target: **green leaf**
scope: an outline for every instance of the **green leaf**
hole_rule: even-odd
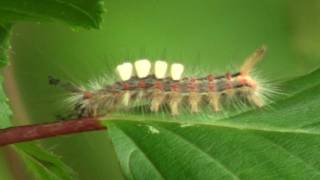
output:
[[[10,117],[12,113],[10,108],[8,104],[8,100],[6,96],[2,87],[3,82],[3,78],[4,77],[0,76],[0,128],[5,128],[11,126]]]
[[[320,179],[320,93],[320,87],[319,70],[284,83],[284,89],[291,89],[288,95],[269,107],[250,111],[231,117],[218,120],[203,116],[202,120],[193,119],[191,115],[182,120],[175,119],[170,117],[144,116],[142,120],[136,115],[110,117],[105,122],[113,142],[125,176],[129,179],[257,179]]]
[[[21,157],[25,163],[26,163],[27,167],[35,177],[36,179],[55,180],[71,180],[75,179],[75,174],[72,169],[71,169],[62,162],[59,157],[38,146],[33,143],[21,143],[14,146],[15,149]]]
[[[93,28],[99,28],[100,24],[102,20],[101,15],[104,10],[102,0],[45,0],[41,1],[35,0],[0,0],[0,69],[8,63],[8,54],[7,52],[10,47],[9,40],[11,28],[13,23],[24,21],[47,22],[59,21],[76,27]],[[74,174],[70,168],[64,164],[59,158],[34,144],[28,143],[30,144],[20,144],[12,147],[19,153],[29,169],[33,173],[37,179],[50,179],[54,180],[59,179],[74,179]],[[7,103],[8,101],[7,97],[6,97],[2,88],[2,83],[3,79],[0,75],[0,128],[4,128],[11,125],[10,120],[11,111]]]
[[[0,3],[0,68],[7,64],[8,60],[8,54],[7,52],[10,46],[9,41],[9,37],[12,25],[13,22],[22,21],[34,21],[38,22],[47,21],[60,21],[76,26],[81,26],[87,28],[98,28],[102,20],[101,15],[103,11],[103,1],[99,0],[83,0],[79,1],[71,0],[58,0],[54,1],[48,0],[43,1],[31,0],[2,0]],[[7,127],[10,125],[9,119],[11,112],[7,104],[7,99],[5,95],[1,85],[0,90],[0,128]],[[2,86],[2,77],[0,77],[0,83]]]
[[[282,88],[281,86],[282,91],[288,95],[292,95],[300,92],[304,90],[309,89],[316,86],[320,84],[320,80],[319,82],[320,76],[320,68],[303,76],[297,77],[282,83]]]
[[[10,46],[9,42],[9,38],[10,32],[12,25],[7,23],[5,24],[1,24],[0,22],[0,68],[7,64],[8,55],[7,54],[7,50],[8,50]]]
[[[0,22],[6,22],[29,21],[43,22],[54,21],[60,21],[71,25],[83,27],[88,28],[98,28],[102,20],[101,15],[103,11],[103,0],[44,0],[40,1],[36,0],[0,0]]]
[[[105,11],[103,5],[104,4],[102,0],[47,0],[40,1],[36,0],[1,0],[0,3],[0,68],[7,64],[7,51],[10,45],[9,42],[9,36],[11,28],[13,23],[25,21],[42,22],[52,22],[56,21],[60,22],[77,27],[83,27],[88,29],[93,28],[99,28],[102,20],[101,14]]]

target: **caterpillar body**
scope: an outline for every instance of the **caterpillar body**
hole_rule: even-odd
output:
[[[117,66],[116,70],[121,80],[108,84],[101,84],[85,88],[82,86],[78,86],[72,83],[65,82],[49,77],[50,84],[59,85],[70,92],[71,94],[68,100],[72,104],[74,112],[80,117],[97,116],[102,116],[122,108],[129,107],[138,102],[143,102],[148,105],[150,111],[157,112],[164,106],[169,107],[170,111],[172,115],[179,115],[181,104],[187,104],[191,113],[197,113],[201,111],[201,106],[210,106],[214,112],[222,111],[223,104],[234,99],[253,106],[260,107],[264,105],[267,91],[263,83],[260,83],[252,74],[252,70],[254,66],[262,57],[267,49],[263,46],[257,49],[246,59],[238,72],[230,73],[228,72],[223,75],[215,75],[211,74],[201,77],[183,77],[184,66],[179,63],[174,63],[169,67],[168,63],[164,61],[156,61],[153,65],[149,60],[145,59],[135,61],[134,64],[126,62]]]

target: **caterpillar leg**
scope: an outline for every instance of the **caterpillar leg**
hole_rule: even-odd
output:
[[[196,113],[199,112],[199,104],[201,100],[201,95],[198,94],[200,93],[195,92],[191,92],[189,96],[189,103],[191,107],[191,111],[192,113]]]
[[[171,110],[171,115],[173,115],[174,116],[179,114],[179,105],[182,99],[182,96],[177,92],[171,92],[169,96],[170,100],[169,101],[169,106]]]
[[[161,104],[162,104],[164,100],[166,95],[161,90],[157,89],[156,89],[154,93],[152,95],[152,99],[151,103],[150,110],[154,112],[158,112]]]
[[[220,105],[219,98],[220,98],[218,94],[213,92],[210,92],[209,95],[209,104],[212,108],[214,112],[216,112],[220,111]]]

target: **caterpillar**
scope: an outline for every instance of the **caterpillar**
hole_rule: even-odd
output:
[[[201,111],[201,106],[210,106],[213,112],[221,111],[223,105],[235,99],[246,104],[257,107],[261,107],[266,104],[267,88],[258,80],[252,74],[255,64],[262,58],[266,51],[266,47],[264,46],[257,49],[250,55],[246,58],[243,64],[237,72],[232,73],[228,72],[222,75],[215,75],[211,74],[201,77],[183,77],[184,65],[178,63],[174,63],[170,65],[166,62],[161,60],[155,61],[153,65],[149,60],[145,59],[138,60],[133,63],[127,62],[121,64],[116,67],[116,71],[120,78],[119,81],[108,83],[93,82],[89,87],[79,86],[69,82],[64,82],[49,76],[49,83],[53,85],[58,85],[62,87],[70,93],[68,100],[72,105],[74,111],[79,117],[100,116],[131,106],[137,102],[144,102],[152,112],[158,112],[164,105],[170,109],[171,115],[175,116],[180,113],[180,108],[183,103],[187,104],[191,113],[197,113]]]

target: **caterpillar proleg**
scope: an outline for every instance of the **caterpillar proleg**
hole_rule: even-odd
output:
[[[158,112],[164,106],[169,107],[170,111],[172,115],[178,115],[182,104],[186,103],[191,113],[196,113],[201,112],[201,106],[210,106],[213,112],[221,111],[223,105],[232,99],[239,101],[252,106],[260,107],[266,104],[265,98],[268,92],[262,83],[253,75],[252,71],[256,63],[262,58],[267,48],[263,46],[257,49],[250,55],[245,60],[239,71],[232,73],[228,72],[222,75],[216,75],[210,74],[200,77],[184,77],[183,74],[185,68],[183,64],[175,63],[169,65],[166,61],[158,60],[153,63],[146,59],[137,60],[133,63],[127,62],[119,65],[115,68],[120,80],[113,82],[104,84],[92,83],[96,85],[84,88],[71,83],[67,83],[50,77],[50,84],[58,85],[69,91],[71,95],[68,99],[77,115],[81,117],[94,116],[99,116],[131,106],[137,102],[145,102],[151,112]]]

